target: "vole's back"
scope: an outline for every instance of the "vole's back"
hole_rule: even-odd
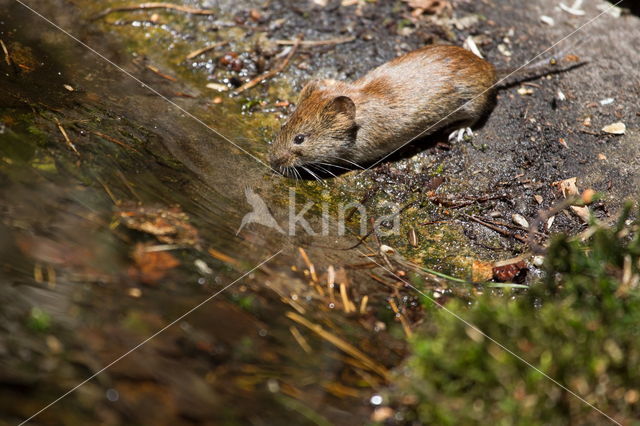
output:
[[[496,82],[496,72],[492,65],[463,48],[452,46],[438,45],[425,47],[395,59],[375,69],[354,83],[360,95],[355,99],[358,108],[357,121],[362,121],[360,137],[384,151],[395,145],[400,146],[412,138],[423,132],[427,135],[456,123],[466,126],[472,126],[487,110],[491,104],[490,100],[493,95],[491,87]]]

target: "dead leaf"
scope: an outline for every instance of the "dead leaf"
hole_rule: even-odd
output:
[[[474,260],[472,264],[472,281],[476,283],[486,282],[493,278],[493,263],[478,260]]]
[[[130,203],[121,205],[115,215],[129,228],[150,234],[154,236],[161,242],[168,244],[173,244],[192,245],[197,246],[199,241],[198,232],[189,222],[189,218],[177,205],[169,208],[153,207],[148,207]]]
[[[129,268],[129,277],[136,279],[145,284],[154,284],[166,276],[170,270],[180,265],[180,262],[170,253],[166,251],[148,251],[149,244],[138,243],[134,248],[132,255],[134,265]]]
[[[589,222],[591,215],[588,207],[570,206],[570,208],[573,212],[575,214],[585,223],[589,223]]]
[[[557,187],[562,193],[565,198],[569,195],[570,196],[576,196],[580,194],[576,184],[577,180],[576,176],[572,178],[567,179],[560,181],[554,182],[552,185]]]
[[[495,280],[501,282],[522,282],[524,279],[528,270],[526,262],[522,260],[514,263],[498,266],[493,267],[492,273]]]
[[[443,0],[402,0],[405,2],[414,10],[412,14],[414,16],[418,16],[424,13],[431,14],[440,15],[446,12],[451,12],[453,9],[449,1]]]

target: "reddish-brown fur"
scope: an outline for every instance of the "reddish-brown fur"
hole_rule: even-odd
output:
[[[425,136],[445,128],[472,126],[487,112],[492,103],[493,92],[492,87],[496,81],[496,72],[492,65],[463,48],[453,46],[437,45],[422,48],[395,59],[373,70],[355,82],[348,83],[332,80],[312,81],[303,88],[295,111],[282,127],[271,148],[270,160],[273,167],[286,174],[291,174],[291,167],[328,164],[347,166],[359,165],[363,166],[387,155],[418,136]],[[304,136],[302,143],[295,143],[296,134]]]

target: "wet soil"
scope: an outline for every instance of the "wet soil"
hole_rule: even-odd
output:
[[[460,43],[474,35],[485,56],[498,66],[517,67],[600,13],[595,2],[585,2],[586,16],[576,17],[556,9],[554,1],[453,2],[454,18],[415,16],[404,2],[360,2],[348,7],[336,2],[218,2],[211,17],[162,12],[120,12],[98,20],[90,19],[114,2],[27,2],[32,7],[99,52],[102,59],[13,0],[0,0],[0,36],[12,56],[0,64],[0,318],[0,369],[2,420],[18,424],[277,252],[276,257],[33,419],[40,424],[100,422],[110,424],[219,423],[240,424],[361,424],[371,419],[370,397],[389,384],[406,354],[406,332],[424,320],[419,297],[373,260],[398,273],[409,270],[391,256],[380,256],[379,244],[386,244],[414,263],[470,280],[473,261],[503,260],[528,251],[522,239],[507,237],[469,219],[470,215],[508,223],[515,212],[531,220],[563,198],[552,183],[577,176],[579,189],[593,188],[604,195],[591,209],[601,221],[610,219],[627,197],[636,198],[640,175],[638,18],[627,13],[618,18],[605,14],[569,40],[571,53],[590,60],[582,69],[535,81],[527,95],[516,87],[501,92],[495,109],[471,142],[448,144],[443,134],[421,142],[407,158],[396,158],[363,173],[353,172],[325,182],[293,182],[275,175],[262,164],[277,124],[293,107],[297,92],[310,78],[354,79],[394,56],[432,42]],[[334,216],[341,202],[363,201],[373,218],[403,208],[399,235],[373,234],[357,247],[357,216],[348,224],[352,234],[340,236],[333,222],[328,236],[312,236],[299,231],[293,238],[254,224],[235,235],[247,211],[246,187],[261,195],[280,225],[287,221],[291,187],[299,210],[306,201],[316,202],[307,218],[316,231],[321,224],[321,201]],[[236,97],[205,86],[212,83],[233,88],[280,62],[284,48],[272,40],[292,40],[301,34],[307,40],[355,37],[350,43],[301,48],[283,73]],[[456,285],[429,275],[415,280],[428,295],[465,298],[486,290],[473,284]],[[562,212],[544,233],[579,232],[585,225],[578,216]],[[230,43],[194,60],[185,59],[189,52],[222,40]],[[606,135],[599,129],[620,120],[628,127],[625,136]],[[540,23],[540,14],[555,18],[555,26]],[[336,287],[329,286],[333,266]]]

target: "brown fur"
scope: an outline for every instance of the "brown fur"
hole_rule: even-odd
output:
[[[395,59],[375,69],[353,83],[325,80],[311,82],[303,88],[296,109],[282,127],[271,148],[270,159],[272,166],[287,175],[289,168],[317,164],[351,166],[355,163],[363,166],[392,152],[419,135],[425,136],[454,125],[459,128],[474,125],[491,108],[493,95],[492,85],[496,82],[496,73],[492,65],[461,47],[439,45],[425,47]],[[304,135],[304,143],[294,143],[295,135]]]

